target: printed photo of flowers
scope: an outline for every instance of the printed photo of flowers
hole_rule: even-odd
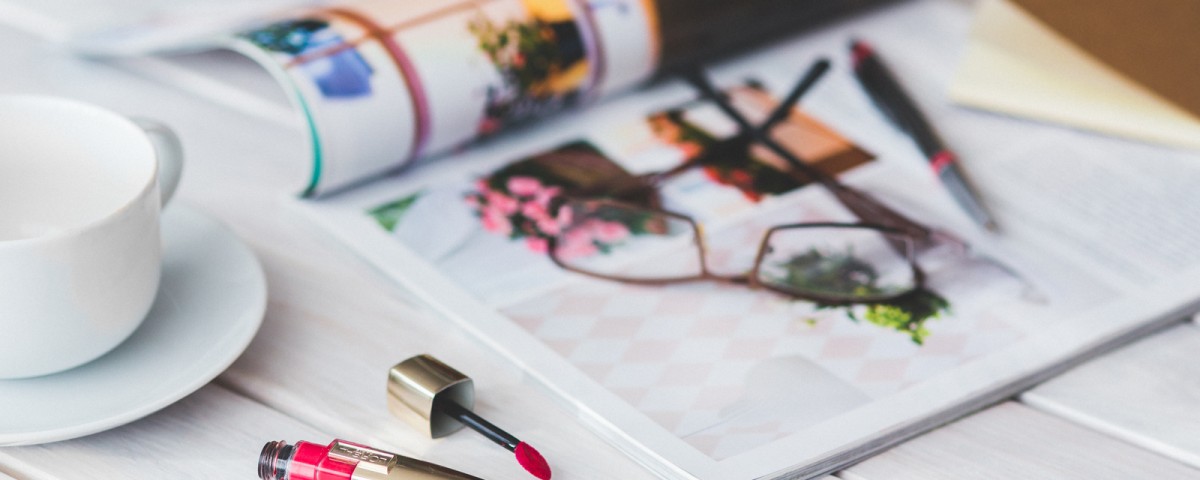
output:
[[[585,256],[604,252],[630,235],[646,230],[645,222],[627,218],[576,218],[572,209],[560,207],[564,198],[616,198],[652,207],[660,203],[657,192],[608,158],[593,146],[584,142],[576,142],[511,164],[475,182],[474,191],[465,194],[465,202],[475,212],[485,230],[515,240],[522,240],[530,251],[546,254],[551,239],[561,236],[562,244],[559,252],[568,256]]]
[[[485,54],[500,75],[501,84],[488,86],[486,114],[478,129],[480,135],[494,133],[507,124],[517,122],[559,109],[576,102],[590,80],[592,67],[587,56],[584,38],[566,0],[521,0],[529,16],[521,20],[512,19],[500,20],[492,19],[481,13],[468,24],[469,31],[477,40],[479,49]]]
[[[416,182],[375,198],[361,213],[375,228],[432,263],[485,302],[497,305],[517,300],[524,294],[545,290],[570,274],[554,264],[547,253],[554,239],[558,256],[568,258],[605,257],[634,239],[652,233],[660,236],[664,227],[658,219],[644,215],[608,215],[562,207],[568,199],[611,199],[649,207],[660,207],[663,199],[657,190],[648,186],[645,180],[586,141],[575,141],[518,159],[492,162],[472,169],[461,169],[450,163],[443,169],[454,173],[436,182]]]

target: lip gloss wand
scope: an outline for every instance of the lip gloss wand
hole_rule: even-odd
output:
[[[513,453],[519,465],[539,480],[550,480],[552,473],[548,462],[536,449],[481,417],[472,410],[475,400],[473,381],[469,377],[431,356],[426,354],[412,357],[392,367],[389,372],[387,389],[389,411],[432,438],[442,437],[467,427],[481,434],[488,439]]]

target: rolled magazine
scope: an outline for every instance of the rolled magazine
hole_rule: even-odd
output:
[[[237,34],[232,48],[260,62],[283,85],[296,109],[304,116],[313,164],[302,191],[307,196],[325,193],[404,166],[417,159],[436,155],[517,124],[569,107],[581,105],[671,71],[733,53],[882,0],[755,0],[734,2],[707,0],[490,0],[420,2],[365,0],[290,13],[273,22]]]

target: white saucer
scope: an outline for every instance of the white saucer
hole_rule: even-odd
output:
[[[139,419],[171,404],[202,387],[226,369],[244,351],[260,326],[266,307],[266,285],[262,269],[250,250],[223,226],[203,213],[175,204],[163,212],[162,229],[165,248],[162,283],[156,300],[144,323],[123,344],[97,360],[66,372],[30,379],[0,380],[0,446],[35,444],[74,438],[106,430]]]

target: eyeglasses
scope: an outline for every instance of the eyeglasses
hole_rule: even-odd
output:
[[[667,179],[698,166],[728,161],[730,157],[743,156],[753,144],[763,145],[785,160],[790,168],[782,172],[803,184],[817,182],[864,223],[805,223],[773,226],[763,234],[751,270],[737,275],[716,274],[708,267],[708,253],[701,224],[687,215],[617,200],[576,198],[563,199],[558,209],[563,225],[549,243],[548,256],[563,269],[599,278],[629,283],[655,285],[709,280],[760,288],[829,305],[883,302],[923,289],[925,276],[915,259],[916,253],[942,239],[956,240],[912,220],[803,161],[770,137],[771,129],[787,117],[794,105],[830,69],[828,60],[818,60],[760,126],[753,126],[709,81],[699,69],[684,75],[691,84],[739,126],[739,133],[718,142],[690,160],[670,170],[644,176],[639,188],[652,189]],[[629,198],[629,191],[609,192],[609,197]]]
[[[786,295],[828,305],[882,302],[895,299],[922,288],[925,276],[915,260],[917,238],[903,231],[880,225],[843,223],[805,223],[773,226],[762,234],[751,270],[731,276],[714,273],[709,266],[709,252],[701,224],[687,215],[608,199],[571,199],[563,202],[557,211],[565,226],[550,241],[548,250],[551,260],[563,269],[602,279],[645,285],[660,285],[708,280],[770,290]]]
[[[695,163],[722,160],[711,156],[726,156],[734,152],[746,152],[754,144],[762,145],[783,159],[790,168],[782,172],[803,183],[817,183],[834,195],[837,200],[861,220],[868,223],[906,232],[917,239],[919,249],[927,247],[936,239],[945,238],[945,234],[933,230],[899,213],[863,192],[841,182],[835,177],[803,161],[793,152],[784,147],[772,137],[771,132],[781,121],[785,120],[798,102],[830,69],[830,62],[826,59],[818,59],[805,73],[785,98],[767,117],[760,126],[755,126],[740,112],[735,108],[725,95],[717,91],[702,70],[696,69],[685,73],[684,77],[700,93],[702,98],[712,102],[738,126],[738,133],[722,141],[718,147],[704,152]],[[675,174],[679,167],[650,180],[656,182]],[[687,164],[681,168],[691,168]]]

